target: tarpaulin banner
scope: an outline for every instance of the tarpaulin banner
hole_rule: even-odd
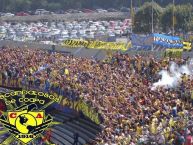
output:
[[[182,48],[183,46],[183,44],[180,38],[181,37],[174,36],[170,36],[162,34],[156,34],[158,33],[154,34],[153,33],[154,42],[152,43],[163,46],[167,48]]]
[[[131,47],[131,42],[125,43],[111,42],[95,41],[78,40],[66,40],[63,42],[63,46],[70,47],[74,48],[83,47],[91,49],[99,49],[114,50],[126,50]]]
[[[166,49],[165,53],[165,57],[170,57],[181,58],[182,56],[183,49]]]
[[[131,36],[131,40],[132,46],[139,46],[148,47],[152,47],[153,41],[153,36],[149,34],[150,35],[142,35],[136,34],[132,34]]]

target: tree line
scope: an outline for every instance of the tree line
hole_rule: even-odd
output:
[[[152,11],[153,13],[153,30],[157,32],[162,32],[171,33],[173,30],[174,27],[175,32],[186,32],[193,31],[193,7],[190,3],[181,5],[175,5],[170,4],[165,7],[162,7],[156,3],[155,3],[148,2],[144,4],[134,16],[133,18],[134,20],[134,32],[139,33],[148,33],[152,32]],[[152,10],[153,7],[153,12]]]
[[[52,11],[61,10],[74,9],[91,8],[89,9],[102,8],[106,8],[104,9],[110,8],[114,8],[118,9],[122,7],[130,7],[131,1],[132,0],[0,0],[0,11],[7,12],[11,12],[28,11],[32,11],[41,8],[46,9]],[[142,6],[145,2],[149,2],[152,0],[133,0],[133,5],[134,7],[138,7]],[[162,6],[165,6],[171,3],[172,3],[173,0],[153,0],[157,3]],[[191,3],[193,6],[193,0],[175,0],[175,3],[178,4],[182,4]]]

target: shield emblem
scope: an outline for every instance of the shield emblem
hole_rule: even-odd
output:
[[[9,132],[12,133],[15,138],[21,141],[26,144],[28,143],[37,137],[37,135],[36,131],[37,127],[44,123],[43,122],[45,117],[45,115],[43,111],[30,111],[24,110],[22,111],[18,111],[8,112],[8,120],[11,126]],[[42,129],[41,131],[43,131]]]

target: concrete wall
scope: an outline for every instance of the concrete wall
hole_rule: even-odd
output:
[[[98,59],[104,59],[106,55],[106,51],[95,49],[78,48],[69,48],[58,45],[56,45],[55,48],[56,51],[59,51],[68,53],[78,57],[83,57],[90,58],[94,57]],[[36,48],[48,50],[52,50],[52,45],[45,44],[41,44],[32,42],[21,42],[13,41],[3,40],[1,41],[0,42],[0,47],[4,46],[8,46],[14,48],[19,48],[17,47],[23,48],[25,47],[33,49],[34,48]]]

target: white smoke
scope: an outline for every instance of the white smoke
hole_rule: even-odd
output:
[[[179,66],[174,62],[171,62],[171,64],[169,68],[169,71],[165,70],[160,71],[159,74],[160,76],[161,74],[161,79],[157,82],[153,84],[152,89],[153,90],[154,90],[158,87],[169,88],[174,88],[176,87],[181,83],[182,79],[182,75],[184,74],[188,75],[192,75],[193,73],[193,60],[190,61],[190,62],[185,65]]]

